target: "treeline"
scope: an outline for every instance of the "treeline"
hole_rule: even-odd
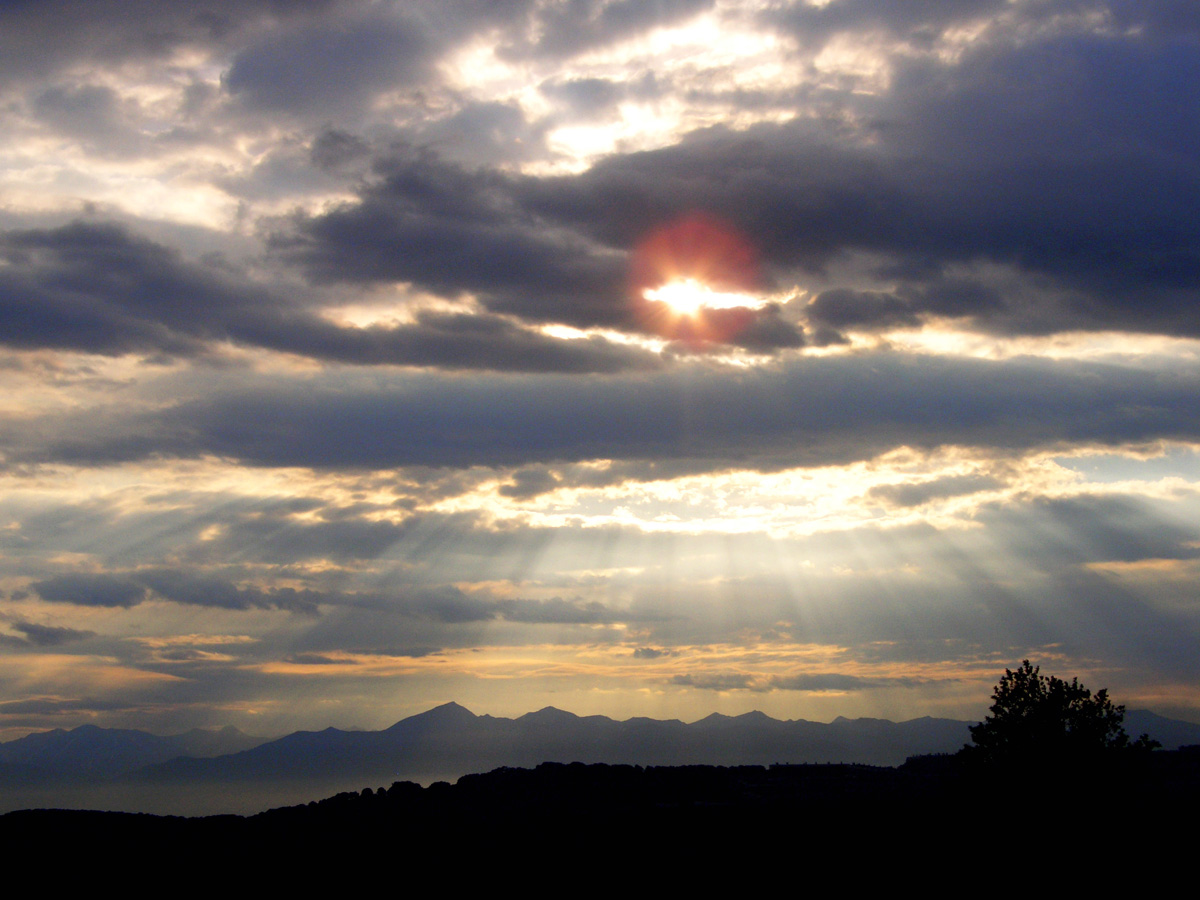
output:
[[[1130,841],[1173,809],[1190,809],[1200,797],[1200,752],[1183,751],[1147,754],[1136,765],[1113,768],[1058,769],[1042,777],[977,769],[956,756],[915,758],[899,768],[847,765],[642,767],[618,765],[544,764],[534,769],[502,769],[424,788],[409,781],[252,815],[188,818],[94,812],[28,811],[0,816],[0,836],[11,853],[46,844],[83,848],[98,855],[136,847],[142,852],[176,856],[183,850],[203,858],[250,863],[266,855],[303,863],[332,852],[370,855],[403,849],[408,858],[443,863],[461,859],[511,859],[533,851],[555,864],[621,848],[668,856],[710,846],[723,852],[794,852],[796,846],[838,857],[868,845],[879,851],[913,850],[929,842],[969,853],[979,848],[983,832],[1021,815],[1097,839]]]

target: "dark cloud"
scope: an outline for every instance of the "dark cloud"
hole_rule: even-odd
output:
[[[350,133],[333,129],[324,129],[313,141],[310,148],[310,160],[319,169],[338,172],[347,170],[366,160],[370,155],[370,147],[362,138]]]
[[[247,548],[253,548],[255,559],[278,564],[286,564],[306,560],[329,560],[344,564],[356,560],[378,558],[402,538],[406,530],[405,525],[354,517],[339,521],[296,520],[286,516],[252,515],[241,517],[230,509],[213,520],[223,529],[197,548],[205,560],[220,561],[245,553]]]
[[[215,2],[188,0],[93,0],[84,4],[69,0],[16,0],[0,5],[0,78],[45,77],[59,70],[79,65],[120,63],[126,61],[160,60],[185,47],[218,47],[239,39],[246,29],[270,22],[309,16],[331,7],[335,0],[318,0],[312,3],[289,0],[238,0]]]
[[[448,586],[440,589],[411,592],[393,607],[398,611],[408,615],[449,624],[460,624],[485,621],[495,618],[498,610],[488,597],[468,594],[455,587]],[[391,600],[381,598],[374,602],[392,607]]]
[[[71,573],[32,583],[31,587],[43,601],[83,606],[130,607],[148,600],[151,592],[167,600],[190,605],[223,607],[228,609],[273,608],[315,613],[317,605],[324,597],[311,591],[290,588],[262,589],[251,587],[241,587],[219,578],[166,569],[151,569],[120,574]]]
[[[256,587],[241,587],[222,579],[189,572],[167,569],[134,572],[130,576],[164,599],[183,604],[241,610],[254,608],[286,610],[311,614],[317,611],[318,604],[326,599],[324,595],[310,590],[299,590],[289,587],[264,589]]]
[[[749,313],[745,312],[741,313],[742,321],[727,329],[729,343],[751,351],[770,354],[782,349],[793,349],[805,346],[806,341],[803,329],[783,317],[778,306],[770,305],[762,309]]]
[[[212,661],[212,656],[210,652],[194,648],[169,648],[156,651],[154,655],[154,661],[161,663],[208,663]]]
[[[806,309],[810,319],[837,329],[876,329],[918,325],[921,319],[913,306],[891,293],[835,288],[821,293]]]
[[[53,626],[23,621],[16,621],[11,624],[12,629],[24,635],[27,642],[32,645],[42,647],[59,646],[84,640],[95,636],[95,632],[60,626]]]
[[[56,229],[11,231],[3,236],[2,251],[7,264],[0,272],[0,313],[6,343],[21,347],[52,347],[114,353],[145,349],[173,352],[196,352],[207,321],[220,311],[235,308],[239,299],[216,274],[183,264],[176,252],[131,235],[117,226],[79,222]]]
[[[69,85],[48,88],[35,97],[32,104],[32,111],[39,121],[55,129],[58,133],[78,138],[86,149],[93,152],[123,154],[137,151],[143,142],[141,135],[131,126],[126,102],[121,100],[113,89],[95,85]]]
[[[542,468],[526,468],[513,472],[512,483],[501,486],[498,491],[501,495],[517,499],[527,499],[538,496],[559,487],[562,482],[554,473]]]
[[[530,122],[518,106],[510,102],[466,102],[453,114],[423,123],[406,131],[408,138],[415,144],[435,147],[449,158],[471,165],[504,166],[544,158],[548,152],[544,142],[550,122],[543,120]]]
[[[85,464],[146,458],[211,455],[255,465],[360,468],[504,466],[595,460],[709,460],[709,470],[739,466],[779,468],[863,460],[901,445],[923,448],[957,445],[1017,451],[1066,443],[1116,445],[1153,440],[1195,440],[1200,434],[1200,414],[1196,409],[1197,374],[1181,367],[1171,372],[1096,363],[1027,359],[999,361],[878,352],[866,366],[856,355],[797,359],[785,365],[737,372],[695,366],[650,378],[619,376],[583,381],[565,376],[500,376],[478,381],[423,373],[366,382],[330,377],[300,383],[263,381],[254,386],[211,390],[153,413],[49,414],[4,437],[9,463],[57,461]]]
[[[426,646],[414,646],[410,647],[395,647],[373,648],[368,652],[376,655],[405,658],[420,658],[441,653],[443,648]]]
[[[503,102],[465,103],[419,127],[421,141],[462,142],[477,169],[461,169],[426,152],[393,155],[379,163],[380,182],[363,190],[361,201],[297,223],[292,233],[276,233],[274,247],[325,280],[406,280],[448,295],[471,290],[493,310],[536,321],[637,329],[622,260],[647,227],[698,208],[724,215],[754,237],[774,275],[817,270],[849,250],[885,256],[879,276],[898,282],[884,289],[832,285],[810,308],[816,344],[837,342],[841,330],[915,325],[930,316],[953,315],[988,330],[1023,333],[1112,326],[1194,335],[1197,269],[1195,93],[1186,89],[1200,71],[1194,15],[1170,3],[867,2],[844,0],[823,5],[791,4],[765,12],[766,20],[812,47],[836,35],[881,34],[932,47],[946,30],[990,19],[991,25],[957,56],[893,54],[891,86],[870,102],[845,93],[837,101],[859,126],[808,118],[736,132],[713,129],[656,152],[613,155],[579,176],[520,178],[486,167],[535,153],[544,128]],[[349,3],[301,14],[291,5],[249,3],[193,10],[171,3],[146,14],[146,34],[159,34],[161,48],[242,33],[225,86],[246,104],[300,112],[358,103],[398,82],[418,82],[441,52],[478,29],[528,20],[533,43],[512,43],[510,52],[566,55],[697,14],[709,3],[639,4],[589,1],[545,6],[450,4],[434,19],[402,4],[384,9]],[[302,314],[260,291],[252,303],[198,331],[170,321],[146,322],[84,296],[58,344],[117,352],[155,342],[179,353],[224,337],[346,361],[444,364],[437,333],[392,329],[360,335]],[[111,88],[60,84],[36,96],[34,110],[60,127],[117,139],[121,117]],[[795,323],[770,312],[752,320],[733,342],[763,352],[805,343]],[[576,108],[600,108],[630,87],[592,79],[547,80],[542,91]],[[362,139],[328,129],[311,151],[317,165],[332,173],[363,157]],[[1002,265],[1037,278],[1017,287],[950,275],[948,267]],[[20,3],[11,14],[14,31],[47,27],[42,13]],[[573,360],[550,369],[604,371],[623,365],[611,355],[584,362]],[[38,271],[11,287],[43,300],[51,272]],[[515,347],[523,361],[489,367],[537,370]],[[271,29],[239,32],[237,23],[266,23]],[[110,7],[96,4],[96,35]]]
[[[65,603],[83,606],[128,607],[141,603],[146,597],[146,587],[126,577],[103,574],[67,574],[31,584],[31,588],[46,602]]]
[[[639,659],[657,659],[676,655],[676,651],[651,647],[640,647],[633,650],[632,657]]]
[[[1005,484],[1002,480],[987,474],[968,474],[970,475],[950,476],[925,481],[900,484],[879,485],[870,489],[865,496],[870,500],[882,502],[901,507],[914,507],[935,500],[998,489]]]
[[[53,716],[74,714],[81,712],[105,712],[129,709],[131,705],[125,701],[121,701],[87,698],[68,699],[54,698],[38,698],[15,701],[0,701],[0,716],[37,715]]]
[[[240,51],[222,80],[226,89],[250,109],[328,115],[328,111],[343,105],[354,106],[393,84],[423,80],[439,49],[419,18],[380,6],[362,7],[333,21],[303,22],[296,27],[270,31],[261,41]]]
[[[881,160],[850,145],[834,145],[815,126],[806,123],[786,126],[760,126],[739,132],[717,127],[695,132],[676,145],[664,149],[606,157],[581,175],[526,179],[517,186],[522,202],[537,214],[566,224],[609,246],[631,248],[653,228],[700,210],[730,222],[748,237],[769,264],[818,268],[841,250],[870,241],[879,242],[893,230],[890,220],[902,203],[901,187],[893,182]]]
[[[544,95],[566,106],[569,111],[583,118],[591,117],[601,110],[613,106],[627,95],[629,89],[627,83],[598,78],[570,78],[562,81],[548,81],[539,85],[539,91]]]
[[[317,121],[357,119],[382,95],[400,92],[422,102],[420,91],[426,86],[436,89],[440,80],[434,64],[449,51],[482,31],[490,32],[508,25],[530,5],[528,0],[489,2],[454,0],[440,4],[434,16],[422,2],[375,3],[341,1],[327,14],[296,17],[239,44],[229,69],[223,75],[222,84],[243,111],[254,114],[283,115]]]
[[[0,270],[0,323],[4,342],[23,348],[50,347],[111,354],[132,352],[201,355],[221,340],[358,365],[386,364],[528,371],[597,372],[655,368],[660,364],[657,355],[594,337],[583,340],[558,340],[495,316],[420,312],[412,325],[360,328],[338,326],[318,316],[301,298],[289,298],[235,276],[218,260],[193,264],[171,249],[137,236],[115,224],[79,222],[53,229],[10,231],[0,237],[0,252],[9,264]]]
[[[613,158],[574,178],[526,184],[530,207],[620,247],[632,245],[644,221],[666,221],[693,206],[716,211],[743,229],[759,246],[769,267],[819,272],[841,253],[860,250],[892,257],[891,278],[913,271],[898,293],[828,292],[817,300],[817,318],[858,325],[914,324],[922,314],[973,317],[978,325],[993,330],[1039,333],[1060,329],[1127,327],[1138,331],[1197,332],[1190,299],[1200,271],[1194,252],[1196,220],[1188,213],[1197,189],[1183,149],[1168,156],[1150,135],[1145,147],[1129,145],[1130,122],[1096,122],[1096,138],[1058,134],[1042,122],[1022,136],[995,133],[985,154],[966,137],[979,129],[963,118],[977,116],[994,130],[1006,123],[1023,132],[1008,108],[977,109],[985,100],[973,96],[987,76],[965,88],[946,77],[943,92],[926,98],[928,123],[914,124],[918,113],[880,130],[881,147],[823,146],[823,137],[805,133],[808,126],[766,126],[738,134],[715,130],[661,151]],[[950,267],[984,262],[1008,266],[1050,279],[1058,294],[1032,284],[1002,297],[998,285],[966,282],[949,274]],[[1062,103],[1046,115],[1068,120],[1102,110],[1109,98],[1098,92],[1085,103],[1052,82],[1037,91],[1045,104]],[[1046,68],[1039,59],[1019,63],[1022,78]],[[912,127],[921,147],[899,146],[905,127]],[[1112,84],[1119,68],[1081,78]],[[1179,109],[1168,118],[1192,122],[1193,113]],[[1031,293],[1045,308],[1034,308],[1025,300]],[[948,111],[947,91],[961,107]],[[1146,102],[1161,102],[1148,87]]]
[[[818,271],[847,251],[866,251],[889,259],[879,275],[900,282],[893,292],[829,291],[814,311],[832,321],[865,326],[912,324],[926,314],[964,317],[989,330],[1033,333],[1084,328],[1112,328],[1196,334],[1192,300],[1198,282],[1197,227],[1197,97],[1182,87],[1200,73],[1200,45],[1186,39],[1133,40],[1114,36],[1054,33],[1022,43],[971,47],[953,64],[930,58],[897,59],[893,84],[877,104],[858,110],[862,127],[852,131],[807,121],[732,131],[714,128],[658,151],[609,156],[581,175],[524,180],[513,186],[524,207],[614,248],[631,248],[649,223],[664,222],[695,209],[710,210],[738,226],[757,244],[769,269]],[[1028,277],[1016,287],[955,276],[953,266],[1004,265]]]
[[[1144,560],[1183,560],[1200,558],[1195,529],[1188,524],[1171,521],[1156,505],[1135,497],[1119,495],[1085,494],[1068,498],[1037,498],[1028,502],[1019,520],[1010,519],[1000,505],[988,504],[977,513],[978,520],[1009,543],[1022,559],[1049,570],[1061,568],[1067,562],[1079,565],[1108,561],[1129,562]]]
[[[582,601],[554,598],[547,600],[501,600],[497,604],[504,618],[509,621],[536,624],[590,624],[629,621],[629,616],[613,611],[597,601]]]
[[[311,652],[290,654],[284,658],[284,662],[299,665],[336,665],[345,663],[344,659],[333,657],[326,654]]]
[[[761,690],[765,689],[754,676],[741,673],[708,673],[692,674],[678,674],[671,679],[671,683],[676,685],[718,691],[743,690]]]
[[[605,253],[572,233],[543,226],[520,209],[513,195],[513,178],[492,170],[469,170],[422,150],[393,156],[379,164],[380,182],[365,189],[360,202],[296,224],[296,231],[275,233],[271,241],[276,253],[303,265],[315,279],[334,281],[409,281],[451,297],[468,290],[482,296],[491,308],[530,319],[584,326],[625,324],[631,319],[625,296],[626,264],[621,254]]]
[[[471,291],[492,311],[532,321],[638,330],[637,299],[631,297],[626,256],[649,228],[699,209],[726,218],[752,238],[774,278],[817,272],[850,251],[881,258],[875,277],[893,282],[885,289],[830,285],[809,308],[817,343],[830,343],[840,331],[916,325],[932,316],[950,316],[986,330],[1023,333],[1114,327],[1182,334],[1197,334],[1193,299],[1200,277],[1200,228],[1191,212],[1197,201],[1198,100],[1186,87],[1200,74],[1200,46],[1159,33],[1153,40],[1053,30],[1019,43],[981,40],[950,62],[934,56],[896,57],[889,91],[870,103],[846,96],[860,125],[852,130],[811,119],[738,131],[710,128],[662,150],[610,156],[580,175],[534,178],[513,175],[482,164],[517,158],[539,143],[539,131],[516,108],[495,103],[463,106],[438,123],[430,139],[460,138],[479,152],[474,169],[426,150],[392,151],[376,162],[377,179],[361,189],[359,201],[275,229],[272,249],[323,281],[405,281],[450,297]],[[146,245],[112,249],[128,265],[130,294],[151,283],[163,294],[200,297],[187,319],[162,312],[149,320],[105,296],[113,276],[65,301],[63,279],[82,284],[86,266],[69,267],[65,233],[10,235],[9,246],[42,242],[47,263],[5,272],[14,315],[32,320],[25,341],[52,340],[39,308],[70,324],[54,331],[56,344],[116,352],[155,343],[170,352],[195,352],[208,341],[228,339],[343,361],[465,365],[439,345],[442,331],[465,323],[432,322],[428,328],[344,329],[304,312],[296,304],[177,261],[170,267]],[[602,360],[578,360],[577,348],[556,345],[571,361],[530,362],[552,355],[550,341],[533,347],[503,346],[489,368],[608,371],[627,363],[608,347]],[[114,119],[113,98],[106,88],[52,89],[41,104],[95,130]],[[776,309],[751,316],[732,341],[759,352],[803,346],[803,333]],[[330,172],[362,158],[364,145],[346,132],[325,131],[310,152]],[[395,36],[361,21],[330,36],[330,52],[352,52],[354,34],[386,45]],[[866,5],[842,3],[792,12],[851,25],[866,16]],[[929,3],[902,21],[944,21],[989,9]],[[228,84],[265,92],[282,67],[265,66],[262,86],[235,64]],[[510,322],[492,321],[496,345],[537,341]],[[1007,267],[1018,281],[1002,284],[980,266]],[[872,22],[901,21],[890,5],[874,10]],[[362,53],[363,66],[388,55]]]
[[[308,219],[301,216],[269,237],[275,255],[303,266],[312,278],[330,282],[407,281],[444,295],[476,294],[489,309],[535,322],[656,332],[646,325],[642,299],[631,296],[628,252],[649,228],[678,206],[678,195],[657,214],[636,203],[624,204],[630,191],[605,183],[592,190],[575,179],[518,178],[493,169],[470,169],[425,150],[400,151],[376,163],[380,180],[362,189],[360,201]],[[728,341],[757,351],[803,346],[803,334],[773,306],[763,309],[707,310],[695,329],[703,341],[710,332],[729,336]],[[624,233],[605,231],[603,217],[584,223],[588,205],[575,194],[602,195],[608,213],[621,216],[627,227]],[[600,226],[587,238],[580,233],[594,224]]]
[[[768,8],[762,15],[763,20],[787,31],[803,46],[815,51],[837,35],[852,35],[860,38],[871,33],[882,33],[893,39],[904,39],[921,46],[935,44],[947,28],[968,24],[1003,11],[1010,5],[1006,0],[882,0],[837,0],[819,5],[800,0]]]
[[[597,373],[636,369],[651,370],[661,367],[661,362],[655,354],[637,348],[616,344],[598,336],[576,339],[557,339],[517,325],[505,318],[475,314],[450,314],[424,312],[417,314],[414,326],[375,330],[363,336],[353,335],[343,362],[402,362],[409,365],[518,371]],[[323,355],[334,360],[340,357],[331,351],[333,342],[326,339]],[[377,346],[372,353],[372,337]]]

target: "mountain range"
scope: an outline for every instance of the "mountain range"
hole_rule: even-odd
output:
[[[758,711],[734,717],[714,714],[693,723],[637,717],[621,721],[602,716],[580,716],[550,707],[512,719],[475,714],[455,703],[447,703],[377,731],[301,731],[273,740],[251,737],[231,728],[161,738],[144,732],[84,726],[35,734],[0,745],[0,812],[33,806],[89,807],[180,814],[257,811],[275,805],[313,800],[333,792],[407,780],[430,782],[506,766],[532,767],[544,762],[622,763],[646,766],[713,765],[727,766],[826,762],[894,766],[915,755],[954,752],[970,740],[969,722],[925,717],[906,721],[836,718],[832,723],[774,719]],[[1147,732],[1169,749],[1200,742],[1200,726],[1134,710],[1125,721],[1131,735]]]

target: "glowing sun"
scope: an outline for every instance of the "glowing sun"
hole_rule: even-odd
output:
[[[728,342],[751,325],[766,302],[759,294],[757,254],[751,243],[731,226],[710,215],[695,212],[655,228],[638,243],[631,257],[629,294],[641,326],[647,331],[669,339],[698,345]]]
[[[648,288],[643,291],[643,296],[646,300],[663,303],[679,316],[695,316],[703,309],[755,308],[762,306],[762,301],[752,295],[744,293],[715,291],[707,285],[693,278],[668,282],[656,288]]]

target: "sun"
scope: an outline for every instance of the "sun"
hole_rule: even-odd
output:
[[[630,259],[629,296],[632,307],[641,329],[659,336],[696,345],[729,342],[753,323],[766,302],[760,291],[757,252],[747,239],[731,225],[706,213],[691,213],[668,222],[650,231],[636,246]]]
[[[671,281],[654,288],[648,288],[643,291],[644,300],[665,304],[676,316],[695,317],[704,309],[755,308],[762,305],[762,301],[753,295],[739,292],[727,292],[717,291],[694,278],[688,278],[681,280]]]

